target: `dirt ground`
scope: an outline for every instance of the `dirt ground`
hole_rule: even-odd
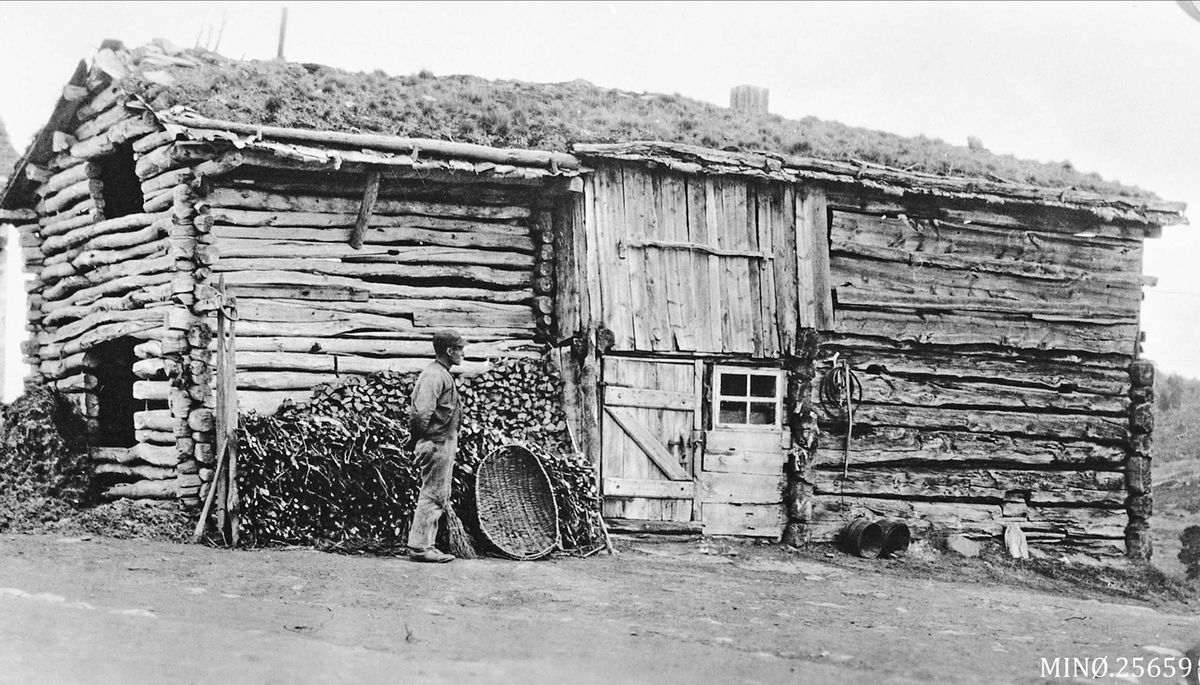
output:
[[[918,545],[902,560],[861,560],[824,547],[801,551],[708,539],[675,542],[627,537],[617,539],[619,554],[529,562],[461,559],[446,565],[417,565],[402,557],[343,556],[299,548],[234,550],[143,540],[0,534],[0,683],[464,683],[699,683],[954,683],[1175,682],[1171,679],[1070,679],[1047,673],[1043,659],[1108,657],[1114,673],[1120,658],[1163,659],[1200,641],[1200,604],[1181,596],[1147,602],[1017,569],[955,558]]]

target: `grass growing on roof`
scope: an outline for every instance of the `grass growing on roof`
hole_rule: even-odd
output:
[[[1045,163],[991,153],[980,145],[960,146],[924,136],[908,137],[807,117],[794,120],[771,114],[750,116],[677,94],[634,93],[596,86],[584,80],[550,84],[491,80],[463,75],[437,77],[426,71],[410,76],[391,77],[381,71],[353,73],[321,65],[270,61],[236,61],[200,49],[185,52],[202,67],[168,67],[176,83],[166,87],[133,74],[131,84],[158,110],[181,104],[211,118],[305,129],[370,133],[474,143],[492,146],[569,152],[571,144],[655,140],[721,148],[729,147],[835,160],[860,160],[901,169],[948,176],[991,179],[1054,188],[1073,188],[1136,198],[1154,198],[1154,194],[1075,169],[1069,162]]]

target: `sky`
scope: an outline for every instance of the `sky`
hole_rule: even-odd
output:
[[[1043,161],[1070,161],[1077,169],[1153,191],[1166,200],[1187,202],[1194,218],[1200,211],[1200,24],[1174,2],[435,2],[0,2],[0,115],[19,151],[47,119],[62,87],[78,60],[91,57],[102,40],[113,37],[135,47],[160,36],[184,47],[200,45],[237,59],[272,59],[277,53],[282,10],[287,7],[286,59],[402,76],[427,69],[438,75],[461,74],[536,82],[586,81],[626,91],[672,93],[727,106],[731,87],[747,83],[770,89],[770,111],[789,118],[814,117],[911,136],[922,135],[962,146],[974,135],[992,152]],[[1146,289],[1141,325],[1146,335],[1145,353],[1161,370],[1200,379],[1200,225],[1165,228],[1162,238],[1148,241],[1143,273],[1158,277],[1157,286]],[[21,303],[9,300],[9,339],[20,334]],[[6,372],[5,400],[19,392],[18,369]],[[18,283],[7,288],[10,295],[24,292]]]

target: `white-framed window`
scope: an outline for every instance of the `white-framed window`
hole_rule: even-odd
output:
[[[742,367],[715,367],[713,378],[713,421],[715,427],[766,428],[779,428],[782,424],[784,379],[782,371],[774,369],[754,369]]]

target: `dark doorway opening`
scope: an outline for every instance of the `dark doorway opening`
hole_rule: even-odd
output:
[[[102,183],[104,208],[103,216],[110,219],[142,212],[144,199],[142,193],[140,180],[137,176],[133,150],[130,144],[119,145],[115,153],[97,160],[101,171],[100,178]]]
[[[138,341],[130,338],[120,338],[100,344],[90,351],[95,361],[94,375],[96,379],[97,411],[97,428],[92,440],[94,445],[106,447],[131,447],[136,444],[135,429],[133,417],[134,413],[143,409],[144,402],[133,397],[133,384],[138,379],[133,370],[133,366],[137,359],[133,349]]]

